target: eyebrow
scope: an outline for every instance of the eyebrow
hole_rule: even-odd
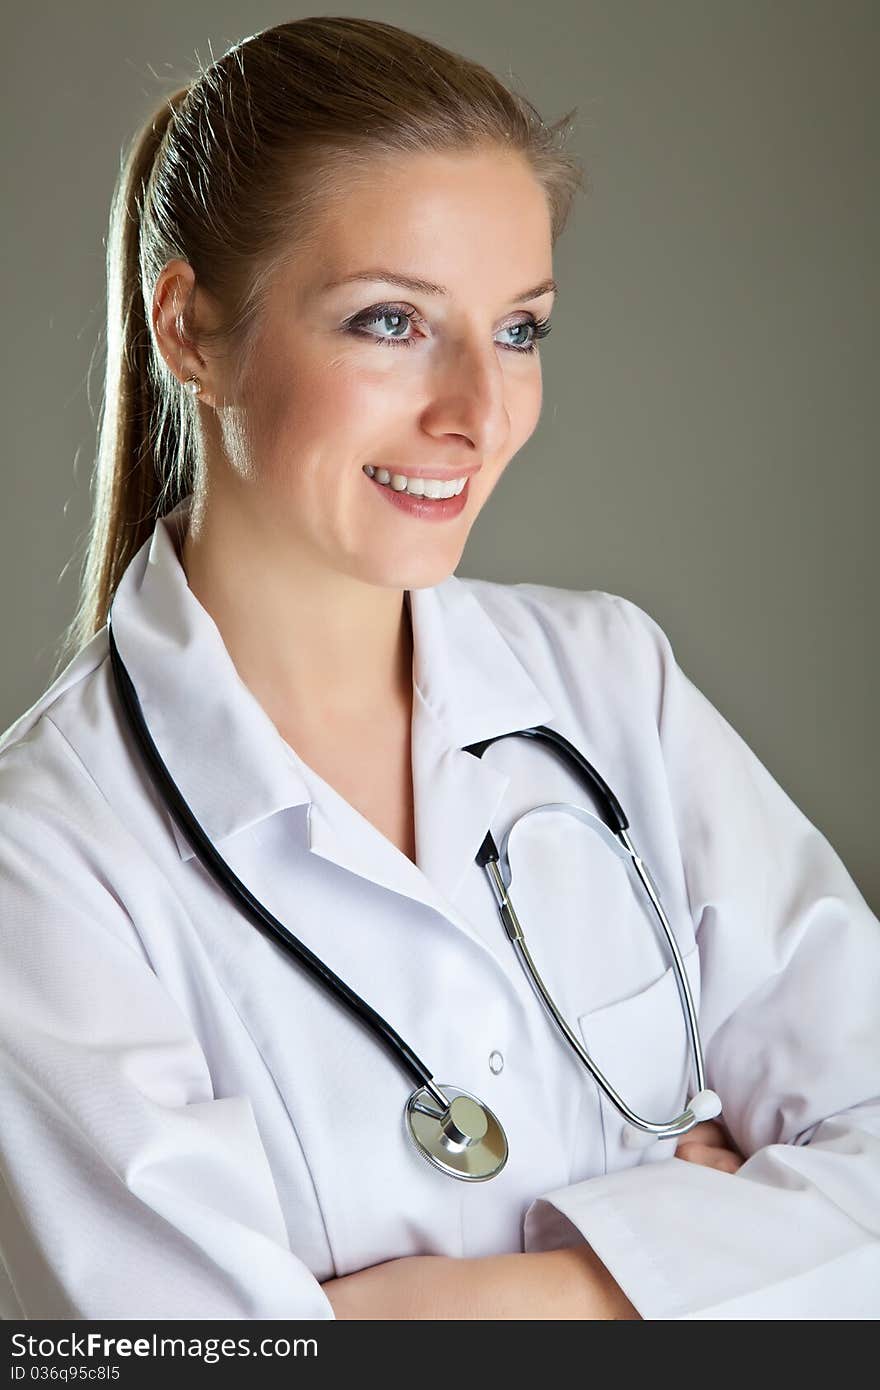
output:
[[[352,273],[322,285],[322,292],[353,281],[380,281],[401,286],[417,293],[440,296],[448,296],[449,292],[446,288],[424,279],[405,275],[399,272],[379,267]],[[551,291],[556,292],[558,288],[556,281],[551,278],[514,296],[511,300],[520,301],[529,301],[538,298]]]

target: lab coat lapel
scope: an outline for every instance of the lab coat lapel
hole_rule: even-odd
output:
[[[413,693],[412,751],[417,857],[416,865],[354,808],[325,783],[312,777],[313,799],[308,818],[309,850],[360,877],[440,912],[444,917],[457,917],[452,901],[463,873],[474,858],[510,779],[471,755],[450,745],[444,731],[417,691]],[[461,920],[457,923],[479,940]]]
[[[214,622],[190,589],[178,552],[192,501],[190,495],[158,522],[151,537],[133,558],[120,581],[111,608],[112,628],[119,652],[132,679],[150,734],[180,791],[205,833],[216,845],[278,811],[308,802],[308,792],[299,770],[300,763],[257,700],[239,676]],[[191,858],[194,852],[167,812],[182,858]]]
[[[417,866],[323,783],[309,819],[310,849],[356,874],[436,909],[478,939],[456,911],[453,903],[464,873],[472,863],[510,782],[507,775],[464,750],[470,743],[552,719],[552,709],[465,583],[453,576],[435,587],[408,591],[413,632],[413,705],[411,739]]]
[[[471,744],[553,719],[551,706],[466,583],[453,575],[435,588],[411,591],[414,639],[413,781],[416,811],[417,856],[423,873],[449,898],[455,897],[465,871],[473,862],[509,784],[509,776],[464,749]]]
[[[413,777],[417,857],[422,875],[447,902],[455,899],[463,874],[473,862],[509,783],[509,777],[453,743],[445,724],[440,721],[417,689],[414,694],[413,737]]]

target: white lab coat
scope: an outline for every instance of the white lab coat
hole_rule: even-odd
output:
[[[162,807],[116,705],[104,628],[0,741],[0,1229],[6,1318],[333,1318],[321,1281],[418,1252],[468,1257],[589,1242],[644,1318],[865,1318],[880,1314],[880,927],[837,854],[678,666],[661,628],[635,604],[611,594],[453,578],[410,595],[414,635],[413,770],[418,868],[296,756],[237,674],[215,625],[189,589],[174,545],[190,499],[159,525],[128,567],[113,606],[114,632],[156,743],[192,810],[232,867],[268,908],[401,1033],[438,1080],[476,1093],[495,1111],[509,1135],[509,1162],[494,1180],[470,1184],[441,1174],[411,1147],[402,1116],[413,1083],[390,1055],[218,889]],[[634,843],[656,878],[698,999],[708,1084],[721,1094],[728,1129],[748,1160],[734,1176],[674,1158],[672,1139],[641,1150],[622,1145],[623,1123],[551,1024],[503,932],[488,880],[474,858],[489,827],[499,843],[516,815],[559,799],[596,805],[548,751],[525,739],[500,741],[477,760],[464,745],[540,722],[560,730],[597,765],[627,811]],[[650,1119],[670,1119],[692,1091],[682,1014],[667,952],[632,875],[587,826],[553,813],[522,824],[511,849],[512,891],[530,948],[562,1011],[625,1100]]]

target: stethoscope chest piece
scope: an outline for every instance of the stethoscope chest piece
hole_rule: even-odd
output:
[[[493,1113],[476,1097],[460,1088],[438,1083],[440,1089],[449,1100],[448,1110],[444,1112],[439,1107],[427,1087],[417,1088],[408,1098],[405,1114],[407,1129],[418,1151],[431,1163],[445,1173],[462,1180],[481,1181],[495,1176],[505,1165],[508,1155],[508,1145],[503,1128]]]

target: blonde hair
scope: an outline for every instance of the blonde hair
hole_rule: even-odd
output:
[[[186,87],[172,93],[132,141],[123,158],[112,201],[107,241],[106,373],[92,486],[92,504],[76,615],[63,636],[59,667],[103,626],[122,572],[156,525],[193,487],[199,459],[196,402],[171,373],[154,344],[149,312],[157,277],[170,259],[180,257],[192,266],[196,282],[216,299],[224,318],[215,332],[200,331],[200,339],[221,341],[242,377],[268,286],[283,254],[307,243],[333,190],[378,158],[409,154],[473,150],[491,145],[523,155],[547,196],[554,244],[567,223],[575,192],[586,185],[584,170],[561,146],[576,106],[548,127],[530,101],[509,89],[486,68],[411,32],[374,19],[318,16],[270,27],[232,47]]]

